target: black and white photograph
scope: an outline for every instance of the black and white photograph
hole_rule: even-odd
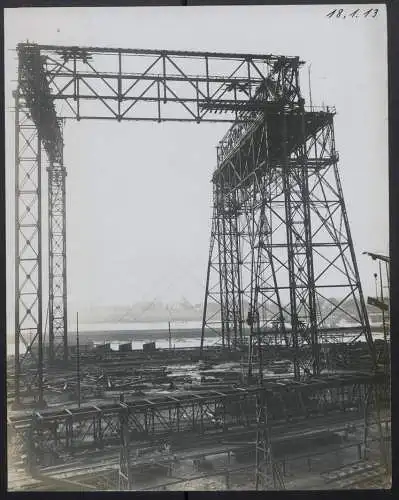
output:
[[[116,7],[29,7],[4,9],[6,272],[7,491],[225,491],[390,489],[392,483],[387,9],[384,4]]]

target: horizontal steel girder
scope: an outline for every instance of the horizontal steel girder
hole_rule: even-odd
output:
[[[296,420],[305,422],[309,418],[318,418],[323,420],[328,415],[333,419],[346,410],[349,415],[361,412],[364,404],[364,386],[370,387],[381,382],[380,378],[375,376],[359,375],[355,376],[321,378],[307,382],[283,381],[268,382],[263,388],[255,387],[232,389],[228,391],[206,391],[199,393],[185,393],[172,396],[161,396],[150,398],[142,398],[121,404],[103,405],[99,407],[73,408],[60,411],[48,409],[29,417],[10,419],[10,425],[23,442],[33,444],[38,452],[67,453],[74,449],[92,448],[118,444],[120,440],[120,417],[123,412],[127,412],[127,424],[130,442],[136,446],[149,440],[162,439],[181,440],[183,436],[203,435],[219,437],[234,430],[256,428],[255,404],[257,395],[264,390],[272,395],[272,400],[270,413],[275,426],[279,422],[284,426],[295,425]]]
[[[28,83],[23,91],[29,95],[36,122],[45,142],[53,143],[55,157],[61,150],[62,137],[58,129],[56,117],[70,119],[111,119],[121,120],[242,122],[253,121],[263,110],[265,104],[274,103],[300,105],[303,101],[298,91],[297,80],[298,67],[303,64],[298,58],[270,55],[119,49],[112,49],[93,47],[68,47],[31,44],[18,44],[19,57]],[[63,112],[57,109],[56,101],[64,101]],[[249,103],[253,103],[253,110],[248,110]]]

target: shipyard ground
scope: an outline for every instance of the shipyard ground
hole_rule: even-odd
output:
[[[45,396],[47,408],[36,411],[37,435],[30,434],[33,408],[16,408],[13,399],[13,376],[9,373],[8,452],[8,491],[69,491],[118,490],[120,471],[120,429],[117,424],[122,405],[129,410],[131,490],[255,490],[256,440],[256,423],[250,415],[255,406],[256,386],[246,379],[246,352],[231,356],[216,348],[206,350],[206,361],[199,361],[199,349],[159,350],[148,354],[142,351],[122,352],[103,352],[87,347],[82,351],[80,371],[80,409],[77,402],[76,367],[74,356],[69,366],[45,369]],[[275,424],[273,431],[274,458],[283,473],[285,489],[390,488],[390,476],[381,460],[381,427],[386,448],[390,450],[390,414],[388,406],[377,416],[374,410],[368,416],[366,441],[364,416],[347,397],[342,399],[339,411],[333,408],[327,412],[296,416],[295,408],[284,408],[285,420]],[[273,390],[292,391],[297,384],[293,382],[289,357],[280,346],[268,349],[270,357],[265,363],[264,378]],[[335,375],[321,376],[319,386],[327,383],[338,395],[339,387],[354,387],[363,383],[369,368],[367,357],[356,352],[356,358],[364,360],[350,372],[335,364]],[[35,466],[28,466],[29,442],[37,445]],[[303,383],[300,389],[306,392],[310,383]],[[120,393],[124,393],[124,404],[120,402]],[[222,411],[232,414],[222,416]]]

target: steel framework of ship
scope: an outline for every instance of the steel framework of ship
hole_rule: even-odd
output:
[[[319,373],[323,366],[320,353],[324,342],[332,342],[343,335],[348,343],[364,336],[373,355],[373,345],[337,166],[338,156],[334,144],[333,109],[308,109],[300,92],[299,69],[302,63],[298,57],[264,55],[46,46],[24,43],[18,45],[18,86],[15,95],[16,232],[15,255],[15,391],[17,404],[26,393],[28,380],[38,396],[39,403],[43,402],[43,274],[41,186],[42,168],[46,164],[48,173],[49,263],[49,362],[68,361],[65,167],[63,159],[63,124],[68,120],[76,120],[224,122],[233,124],[218,146],[217,168],[213,175],[214,205],[204,308],[201,347],[206,343],[209,330],[217,331],[224,348],[235,349],[248,339],[251,348],[250,367],[261,357],[262,345],[277,336],[292,349],[296,379],[307,373]],[[331,328],[328,321],[338,312],[346,316],[354,326],[343,328]],[[20,351],[20,342],[26,346],[25,354]]]

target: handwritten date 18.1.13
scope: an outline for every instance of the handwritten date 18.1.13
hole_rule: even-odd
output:
[[[357,9],[351,12],[347,12],[343,9],[335,9],[326,14],[326,16],[332,19],[338,18],[343,19],[354,19],[367,18],[371,19],[377,17],[379,13],[379,9]]]

